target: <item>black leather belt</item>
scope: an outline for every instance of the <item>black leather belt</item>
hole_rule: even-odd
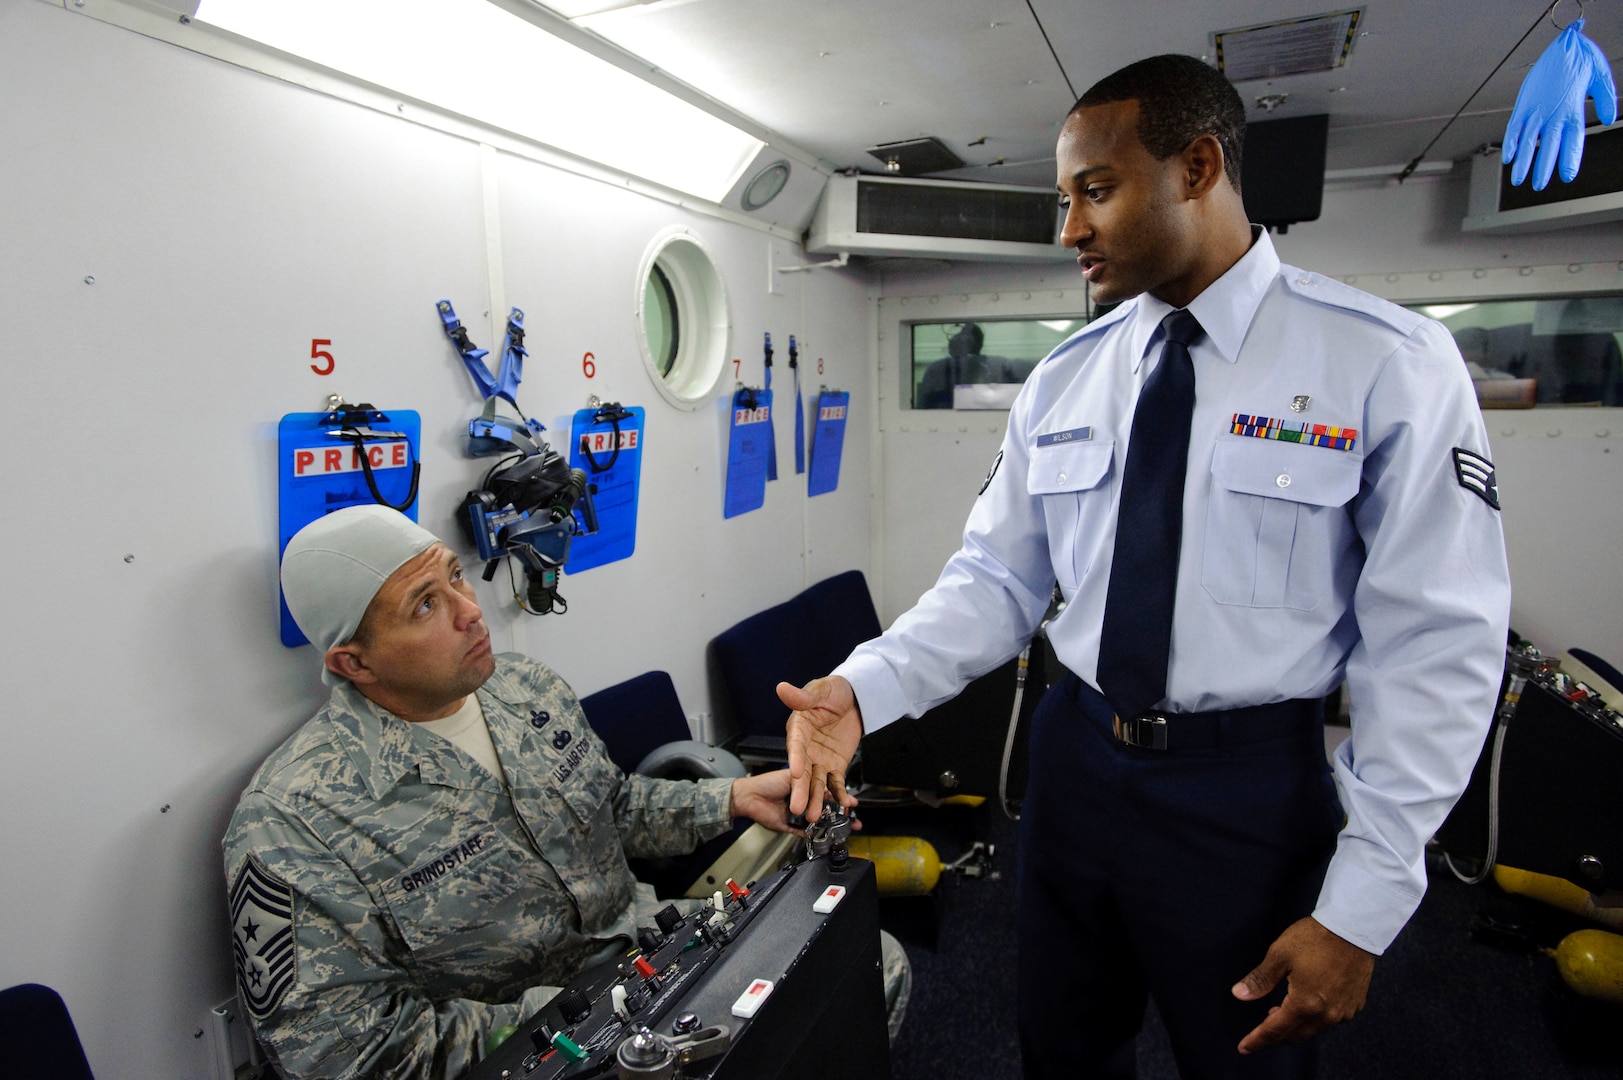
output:
[[[1128,746],[1161,751],[1232,746],[1293,736],[1306,737],[1316,735],[1322,715],[1320,699],[1297,699],[1264,705],[1212,712],[1177,714],[1150,712],[1126,719],[1115,717],[1113,731],[1117,740]]]

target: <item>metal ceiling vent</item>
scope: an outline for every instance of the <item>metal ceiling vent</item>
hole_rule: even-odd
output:
[[[1213,38],[1218,70],[1233,82],[1333,70],[1346,64],[1364,9],[1360,8],[1297,19],[1283,20],[1260,25],[1215,32]]]
[[[922,137],[883,144],[869,148],[866,152],[883,162],[887,173],[894,176],[914,176],[962,168],[966,163],[937,137]]]

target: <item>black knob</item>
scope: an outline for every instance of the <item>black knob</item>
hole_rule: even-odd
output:
[[[700,1018],[694,1012],[683,1012],[673,1021],[672,1030],[674,1034],[681,1035],[696,1031],[701,1025]]]
[[[535,1050],[540,1053],[545,1053],[553,1049],[552,1045],[553,1031],[547,1024],[542,1023],[530,1032],[530,1037]]]
[[[655,921],[661,931],[667,935],[672,934],[683,923],[683,917],[674,905],[668,905],[656,913]]]
[[[577,1024],[589,1017],[591,1010],[591,1003],[584,992],[577,987],[569,987],[561,991],[555,1000],[565,1020],[571,1024]]]
[[[639,929],[637,938],[640,949],[645,953],[650,954],[656,951],[666,943],[664,936],[652,928],[644,927]]]

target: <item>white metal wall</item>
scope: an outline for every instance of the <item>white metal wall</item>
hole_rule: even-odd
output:
[[[0,435],[7,513],[0,558],[12,571],[1,673],[10,699],[0,719],[6,781],[0,789],[0,986],[39,981],[63,992],[101,1080],[209,1078],[207,1009],[232,993],[218,838],[247,774],[324,699],[311,649],[286,650],[277,642],[275,429],[281,414],[321,409],[329,392],[423,415],[423,523],[453,537],[452,510],[484,466],[462,456],[462,433],[478,402],[432,307],[450,296],[479,344],[500,349],[486,315],[495,300],[526,308],[531,352],[520,400],[559,437],[590,393],[648,407],[637,555],[563,580],[571,613],[539,620],[517,615],[495,587],[479,587],[498,648],[518,648],[551,663],[583,694],[653,667],[670,670],[690,716],[713,709],[703,644],[724,627],[832,572],[869,566],[868,310],[862,285],[850,274],[787,274],[781,295],[766,290],[770,236],[189,53],[49,3],[0,0],[0,310],[5,326]],[[759,381],[761,332],[772,331],[782,361],[789,332],[855,400],[838,492],[808,500],[793,473],[787,411],[778,422],[781,472],[761,511],[725,522],[721,515],[726,408],[678,412],[653,392],[638,356],[633,318],[637,267],[649,238],[675,222],[691,226],[716,254],[733,306],[732,352]],[[311,340],[329,338],[337,369],[325,379],[311,371]],[[487,233],[486,192],[494,193],[499,230]],[[595,354],[596,378],[583,376],[584,352]]]

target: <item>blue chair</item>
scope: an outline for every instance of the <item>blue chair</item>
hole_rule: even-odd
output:
[[[855,646],[880,634],[880,623],[862,571],[852,570],[818,582],[789,600],[750,616],[714,638],[711,650],[739,737],[765,737],[782,741],[789,712],[776,695],[776,684],[782,680],[798,685],[824,675],[844,660]]]
[[[790,711],[775,694],[779,680],[799,685],[828,673],[846,659],[854,647],[881,634],[879,619],[862,572],[854,569],[816,583],[790,599],[742,620],[716,637],[711,646],[721,689],[739,737],[730,745],[748,764],[786,764],[785,727]],[[863,739],[859,766],[852,767],[857,782],[905,788],[944,797],[961,794],[1018,799],[1024,790],[1027,773],[1026,749],[1030,718],[1047,685],[1044,647],[1033,648],[1007,782],[1001,777],[1005,739],[1016,696],[1019,666],[1015,659],[969,683],[960,695],[915,720],[904,719]]]
[[[95,1080],[65,1002],[56,991],[38,984],[23,984],[0,990],[0,1072],[10,1080]]]

